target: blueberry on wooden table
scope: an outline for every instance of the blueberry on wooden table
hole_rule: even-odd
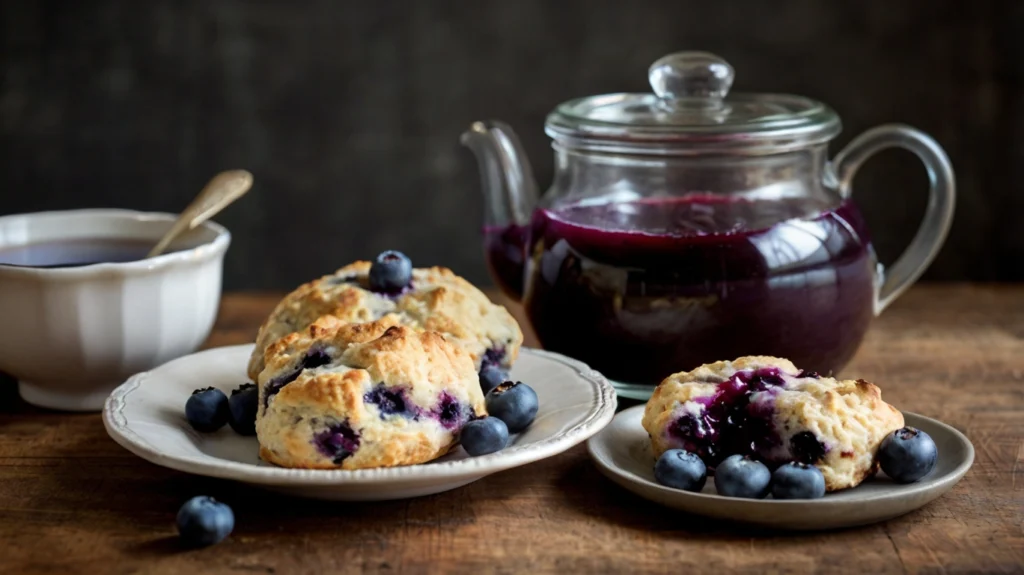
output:
[[[196,496],[186,502],[180,509],[177,515],[176,522],[181,541],[189,546],[202,547],[212,545],[220,542],[230,534],[234,526],[234,516],[230,507],[225,504],[207,496]]]

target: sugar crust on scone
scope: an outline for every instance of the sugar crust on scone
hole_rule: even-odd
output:
[[[265,366],[264,355],[270,345],[281,338],[304,329],[323,316],[331,316],[348,323],[364,323],[392,318],[392,322],[418,330],[438,332],[467,351],[479,369],[485,362],[510,367],[515,360],[524,337],[517,322],[504,307],[493,303],[476,287],[447,268],[439,267],[414,269],[410,288],[395,296],[377,293],[369,289],[368,276],[371,262],[359,261],[339,269],[335,273],[304,284],[283,298],[259,330],[248,367],[249,377],[255,380]]]

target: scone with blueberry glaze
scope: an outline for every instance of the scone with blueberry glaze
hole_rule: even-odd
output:
[[[473,360],[467,352],[436,332],[416,330],[396,324],[394,316],[362,324],[349,324],[327,315],[301,332],[290,334],[268,347],[265,368],[258,376],[259,398],[256,427],[261,459],[284,467],[326,469],[353,469],[409,465],[427,462],[447,453],[456,444],[460,429],[470,420],[487,415]]]
[[[763,356],[749,356],[730,361],[721,361],[669,376],[657,387],[645,408],[643,426],[650,435],[655,457],[674,447],[698,454],[710,469],[732,454],[749,455],[773,467],[789,461],[814,464],[822,471],[828,492],[853,487],[876,472],[878,447],[888,433],[904,426],[904,419],[899,411],[882,400],[879,387],[862,380],[839,380],[800,370],[786,359]]]
[[[465,349],[478,369],[490,363],[507,369],[515,360],[524,337],[517,322],[504,307],[493,303],[476,287],[447,268],[436,267],[411,270],[411,281],[402,289],[392,292],[370,289],[371,262],[359,261],[339,269],[333,274],[302,285],[284,298],[260,328],[248,368],[250,378],[257,378],[265,366],[264,353],[271,344],[287,335],[304,329],[322,316],[328,315],[349,323],[362,323],[385,319],[421,331],[433,331]]]

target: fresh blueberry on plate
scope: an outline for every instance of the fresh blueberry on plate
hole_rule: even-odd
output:
[[[878,457],[881,468],[892,480],[898,483],[911,483],[917,481],[929,473],[935,466],[938,454],[936,445],[931,437],[924,431],[908,426],[892,432],[882,441],[879,451]]]
[[[733,497],[759,499],[766,497],[768,493],[772,475],[767,466],[762,463],[747,456],[736,454],[726,458],[715,468],[714,479],[714,484],[719,495]]]
[[[489,414],[502,420],[507,425],[509,433],[518,433],[530,425],[533,421],[539,409],[538,397],[535,391],[527,385],[521,382],[505,381],[486,394],[485,399],[486,410]]]
[[[234,526],[234,516],[230,507],[207,496],[196,496],[186,502],[179,510],[176,520],[180,538],[187,545],[200,547],[212,545],[218,543],[230,534]]]
[[[680,449],[671,449],[666,451],[660,456],[655,465],[654,472],[656,481],[665,486],[686,491],[699,492],[703,489],[707,478],[707,469],[702,459],[697,454]]]
[[[410,285],[412,277],[412,265],[410,259],[402,253],[397,251],[385,251],[377,256],[369,271],[369,283],[371,290],[390,294],[399,293]]]
[[[508,373],[497,366],[493,365],[485,365],[481,370],[479,374],[479,380],[482,391],[485,395],[502,383],[508,380]]]
[[[825,481],[822,473],[816,466],[804,463],[794,462],[789,462],[778,467],[771,476],[771,492],[774,499],[814,499],[824,497],[826,490]]]
[[[499,451],[506,446],[509,438],[508,426],[500,419],[496,417],[485,417],[468,422],[461,431],[460,440],[463,447],[470,455],[475,456],[485,455]]]
[[[246,383],[231,392],[229,400],[229,418],[228,422],[231,428],[237,433],[248,436],[255,435],[255,423],[258,406],[258,389],[253,383]]]
[[[227,396],[218,389],[211,387],[195,390],[185,403],[185,416],[191,426],[196,430],[202,432],[212,432],[219,429],[229,421],[229,404]]]

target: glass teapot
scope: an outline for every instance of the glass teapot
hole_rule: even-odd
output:
[[[954,177],[949,160],[937,143],[924,133],[901,124],[875,127],[856,138],[830,162],[827,158],[827,143],[841,131],[837,113],[818,101],[793,95],[729,93],[734,71],[723,59],[705,52],[679,52],[656,61],[648,71],[653,94],[607,94],[572,100],[559,105],[546,119],[546,132],[553,140],[556,167],[553,184],[542,198],[518,139],[505,124],[476,122],[461,137],[479,161],[486,200],[485,251],[492,275],[505,292],[521,300],[544,348],[578,358],[606,375],[628,397],[645,398],[661,378],[705,363],[748,355],[771,355],[788,358],[800,368],[825,374],[840,370],[854,355],[871,321],[918,278],[943,244],[954,210]],[[924,162],[930,178],[930,197],[923,223],[906,251],[888,268],[878,265],[863,218],[851,198],[853,178],[861,164],[874,153],[889,146],[909,149]]]

